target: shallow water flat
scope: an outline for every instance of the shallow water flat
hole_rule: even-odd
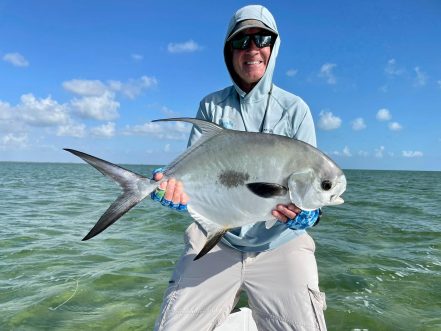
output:
[[[0,313],[1,330],[152,330],[171,272],[183,246],[182,237],[184,231],[191,221],[191,217],[161,207],[150,201],[144,201],[101,235],[87,242],[80,242],[82,238],[119,193],[118,187],[89,166],[82,164],[0,163]],[[441,218],[439,210],[441,198],[441,172],[415,172],[347,170],[348,188],[344,195],[345,205],[324,208],[324,216],[318,226],[309,231],[316,241],[321,290],[326,291],[328,308],[326,315],[329,330],[441,330]],[[127,166],[140,173],[148,174],[150,169],[143,166]]]

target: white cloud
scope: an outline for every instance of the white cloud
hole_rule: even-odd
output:
[[[168,151],[169,153],[171,149],[171,145],[170,144],[166,144],[164,147],[164,152],[168,153]]]
[[[384,152],[385,152],[385,148],[384,146],[380,146],[379,148],[374,150],[374,154],[376,158],[383,158]]]
[[[322,129],[323,130],[333,130],[339,128],[341,125],[342,120],[338,117],[333,115],[332,112],[329,112],[321,111],[319,115],[319,118],[318,127]]]
[[[139,54],[134,54],[136,53],[132,54],[131,53],[131,58],[135,61],[142,61],[144,58],[144,56]]]
[[[130,79],[126,82],[123,82],[115,80],[110,80],[105,83],[98,80],[89,80],[75,79],[63,82],[63,87],[68,91],[81,96],[102,96],[106,93],[113,92],[117,92],[122,94],[131,99],[133,99],[144,91],[157,85],[159,81],[154,77],[149,77],[145,75],[137,79]]]
[[[352,129],[356,131],[362,130],[366,128],[366,125],[363,118],[357,118],[351,123],[352,125]]]
[[[115,134],[115,123],[111,122],[106,123],[108,124],[104,124],[100,126],[92,128],[91,131],[92,134],[99,137],[104,137],[109,138],[114,136]]]
[[[86,136],[86,126],[83,124],[78,124],[70,123],[72,124],[62,125],[58,127],[56,135],[59,136],[68,136],[72,137],[81,138]]]
[[[0,140],[0,150],[4,149],[17,148],[22,148],[27,146],[28,137],[26,133],[14,134],[16,133],[10,133],[8,134],[3,136]]]
[[[324,64],[323,64],[320,70],[319,77],[324,78],[328,84],[332,85],[336,84],[336,79],[334,73],[333,75],[333,70],[336,66],[336,64],[330,63],[326,63]]]
[[[424,154],[420,151],[402,151],[402,156],[408,158],[422,157],[423,155]]]
[[[389,89],[389,86],[386,84],[382,86],[378,89],[382,92],[385,93],[387,93]]]
[[[21,137],[21,141],[25,141],[22,139],[31,129],[31,127],[54,127],[62,125],[68,125],[71,121],[70,114],[66,105],[58,103],[49,96],[46,98],[38,98],[31,94],[26,94],[21,96],[19,105],[12,106],[7,103],[0,101],[0,133],[8,134],[3,142],[3,146],[7,142],[14,142],[18,145],[23,146],[23,144],[18,144],[19,141],[17,137]]]
[[[384,108],[380,109],[379,109],[376,115],[377,120],[382,121],[387,121],[391,119],[392,117],[388,109]]]
[[[9,103],[5,102],[2,102],[0,99],[0,120],[8,120],[12,118],[13,116],[13,112],[12,108]]]
[[[162,106],[160,110],[165,116],[170,117],[177,117],[178,115],[178,113],[165,106]]]
[[[336,150],[331,153],[332,155],[339,156],[351,157],[352,155],[348,146],[345,146],[342,151],[340,151]]]
[[[290,69],[286,71],[286,75],[289,77],[293,77],[297,75],[298,71],[297,69]]]
[[[387,64],[385,68],[385,72],[389,77],[399,76],[405,73],[405,71],[403,68],[399,68],[398,69],[397,64],[395,59],[390,59]]]
[[[163,124],[148,122],[141,125],[130,126],[126,126],[126,127],[123,133],[126,135],[151,135],[160,139],[177,140],[187,140],[190,132],[191,125],[180,122]]]
[[[162,132],[163,128],[157,123],[148,122],[141,125],[127,126],[126,127],[125,134],[132,135],[136,135],[141,134],[139,135],[146,134],[158,134]]]
[[[153,77],[143,76],[138,79],[129,79],[128,82],[124,83],[117,81],[109,81],[108,84],[110,89],[114,91],[119,92],[131,99],[133,99],[137,96],[142,93],[142,91],[153,87],[157,85],[157,80]]]
[[[348,146],[345,146],[343,150],[343,155],[349,157],[353,156],[352,155]]]
[[[186,53],[198,51],[202,49],[202,47],[192,40],[191,40],[181,43],[169,43],[167,47],[168,52],[171,53]]]
[[[15,66],[20,67],[25,67],[29,66],[29,62],[26,60],[24,56],[19,53],[8,53],[3,56],[3,60],[6,62],[10,63]]]
[[[390,122],[388,126],[391,131],[400,131],[402,128],[402,126],[397,122]]]
[[[19,118],[26,122],[28,124],[36,126],[50,126],[67,124],[70,120],[67,107],[58,103],[49,96],[43,99],[38,99],[32,94],[26,94],[21,96],[21,101],[17,108],[19,112]]]
[[[364,150],[359,150],[357,154],[362,157],[366,157],[369,156],[369,152],[363,151]]]
[[[108,88],[101,81],[97,80],[88,80],[74,79],[72,80],[63,82],[62,85],[64,89],[70,92],[77,94],[81,96],[98,96],[104,94]]]
[[[428,78],[427,74],[424,72],[417,66],[414,69],[416,76],[414,82],[414,86],[420,87],[426,85]]]
[[[115,101],[115,97],[114,93],[110,92],[106,92],[100,96],[86,96],[79,99],[75,98],[70,102],[72,107],[81,117],[99,120],[113,120],[119,117],[118,109],[120,105],[119,102]]]

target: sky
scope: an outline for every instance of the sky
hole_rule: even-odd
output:
[[[173,117],[194,117],[201,99],[206,95],[232,84],[224,63],[222,49],[228,22],[238,8],[256,2],[242,1],[216,1],[32,0],[0,0],[0,161],[65,162],[80,162],[62,148],[74,148],[116,163],[135,164],[167,164],[185,150],[190,127],[181,123],[150,123],[155,119]],[[260,1],[274,14],[280,33],[281,47],[277,60],[273,83],[301,97],[310,107],[316,126],[318,147],[345,169],[428,170],[441,171],[441,0],[358,0]]]

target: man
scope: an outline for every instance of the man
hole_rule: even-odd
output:
[[[226,233],[221,242],[200,260],[193,261],[193,257],[199,252],[206,240],[204,230],[195,222],[185,232],[185,249],[177,264],[164,297],[164,302],[154,330],[212,330],[226,319],[237,302],[240,291],[246,291],[254,319],[259,330],[326,330],[323,312],[325,305],[324,294],[319,291],[317,266],[314,255],[315,245],[312,239],[303,229],[317,223],[318,211],[308,213],[300,210],[293,204],[276,206],[272,213],[280,221],[270,229],[266,229],[263,222],[257,222]],[[316,145],[315,129],[310,111],[302,99],[279,88],[271,82],[280,43],[280,37],[273,16],[265,7],[253,5],[240,8],[230,21],[224,47],[224,58],[234,85],[206,96],[201,102],[196,118],[208,120],[230,129],[284,135]],[[153,198],[161,200],[164,205],[179,206],[185,205],[190,197],[185,194],[183,184],[172,179],[163,183]],[[190,147],[201,135],[194,127],[189,140]],[[155,179],[160,180],[163,174],[155,173]]]

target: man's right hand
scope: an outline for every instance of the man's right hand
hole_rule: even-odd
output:
[[[184,191],[184,187],[182,182],[177,180],[173,178],[171,178],[166,181],[162,182],[159,186],[159,190],[165,191],[163,198],[161,200],[161,204],[165,205],[178,210],[185,210],[189,199],[188,195]],[[154,174],[153,179],[156,181],[160,181],[163,177],[163,172],[158,172]]]

